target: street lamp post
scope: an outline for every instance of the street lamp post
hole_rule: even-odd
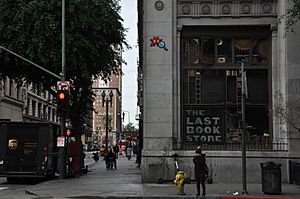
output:
[[[118,143],[119,140],[121,136],[122,130],[122,121],[124,121],[124,117],[125,113],[123,111],[122,115],[121,112],[118,112],[118,115],[119,119],[118,117],[119,121],[119,134],[120,135],[116,136],[116,142]]]
[[[104,90],[101,95],[102,97],[102,105],[103,107],[106,106],[106,128],[105,145],[105,156],[104,156],[107,164],[108,145],[108,121],[109,123],[108,117],[108,113],[109,103],[112,107],[112,102],[113,94],[111,90],[109,94],[109,98],[107,97],[106,99],[106,94]]]

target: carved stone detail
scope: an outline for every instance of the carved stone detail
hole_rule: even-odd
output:
[[[185,14],[189,14],[191,10],[190,5],[183,5],[182,8],[182,13]]]
[[[164,3],[161,1],[156,1],[154,5],[156,10],[159,10],[160,11],[164,9]]]
[[[276,18],[277,12],[275,8],[279,0],[256,0],[252,1],[248,0],[221,0],[217,1],[209,0],[202,0],[195,1],[187,0],[177,0],[178,11],[179,9],[178,16],[181,17],[186,17],[193,14],[193,17],[200,16],[212,17],[217,16],[226,16],[231,17],[229,16],[239,17],[252,16],[250,17],[270,16]]]
[[[205,14],[210,14],[211,10],[211,7],[210,6],[206,4],[207,5],[203,5],[202,8],[202,13]]]
[[[230,14],[231,12],[231,7],[227,4],[225,5],[223,5],[222,8],[222,14]]]
[[[272,5],[269,3],[267,3],[263,5],[262,8],[263,12],[266,13],[270,13],[272,10]]]
[[[249,14],[251,11],[251,5],[249,4],[245,4],[242,6],[242,10],[241,10],[243,14]]]

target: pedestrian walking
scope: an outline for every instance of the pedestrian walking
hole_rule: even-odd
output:
[[[194,165],[195,181],[196,179],[197,192],[196,196],[200,196],[200,183],[202,187],[202,196],[205,196],[206,194],[206,188],[205,181],[206,177],[208,174],[208,167],[207,169],[205,154],[202,154],[202,151],[200,146],[198,146],[195,152],[198,154],[193,158]]]
[[[117,168],[116,155],[112,149],[113,148],[111,148],[108,153],[106,159],[107,157],[106,164],[106,168],[109,169],[113,169],[113,166],[116,170]]]
[[[132,155],[132,148],[128,146],[126,152],[126,153],[128,160],[130,160]]]
[[[117,159],[118,157],[119,151],[119,147],[117,142],[114,147],[114,151],[116,156]]]

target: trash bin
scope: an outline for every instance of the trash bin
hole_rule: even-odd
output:
[[[280,194],[282,193],[281,184],[281,164],[272,162],[263,162],[265,163],[260,163],[261,167],[262,181],[262,192],[266,194]]]

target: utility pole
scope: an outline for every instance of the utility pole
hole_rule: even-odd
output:
[[[241,120],[242,126],[242,175],[243,187],[242,194],[246,195],[248,194],[247,190],[247,186],[246,169],[246,131],[245,112],[245,107],[246,91],[245,87],[246,81],[245,83],[246,78],[244,70],[244,64],[242,61],[241,68],[241,72],[240,70],[242,81],[242,104],[241,102],[242,110],[242,122]]]
[[[65,81],[66,77],[65,70],[65,62],[66,64],[65,57],[65,0],[62,0],[62,65],[61,80],[64,81]],[[66,139],[65,139],[64,140],[64,146],[59,148],[60,160],[60,179],[64,179],[65,178],[66,162]],[[61,129],[60,136],[64,137],[65,138],[65,127],[66,116],[67,115],[63,114],[61,116]]]

